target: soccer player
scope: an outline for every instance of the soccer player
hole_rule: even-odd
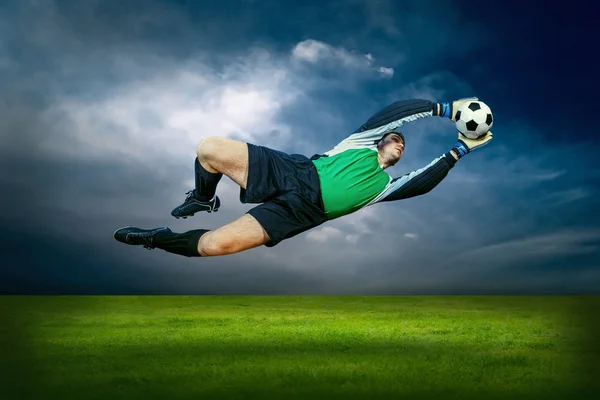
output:
[[[465,102],[476,98],[466,98],[450,102],[437,103],[421,99],[397,101],[378,112],[352,134],[327,152],[309,157],[298,154],[289,154],[261,146],[220,137],[208,137],[199,142],[195,164],[195,189],[189,191],[184,202],[170,213],[177,218],[185,218],[201,211],[211,212],[219,210],[220,201],[215,192],[220,180],[224,174],[240,186],[240,202],[261,204],[250,210],[240,218],[215,230],[198,229],[180,233],[173,232],[167,227],[145,229],[129,226],[114,231],[114,239],[130,245],[140,245],[148,249],[157,248],[186,257],[201,257],[227,255],[264,245],[270,247],[326,222],[378,203],[404,199],[426,194],[441,182],[459,159],[493,139],[490,131],[483,138],[472,140],[459,133],[458,140],[452,148],[422,168],[394,179],[384,170],[400,161],[405,149],[405,137],[399,129],[404,123],[434,116],[448,118],[455,122],[457,109]]]

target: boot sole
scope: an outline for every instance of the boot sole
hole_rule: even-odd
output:
[[[187,219],[188,217],[192,217],[196,214],[194,213],[184,216],[172,216],[176,219]],[[214,212],[218,212],[218,209],[214,209],[212,210],[207,210],[197,211],[200,212],[205,212],[209,213]]]

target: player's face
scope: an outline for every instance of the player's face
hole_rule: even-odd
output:
[[[382,152],[384,157],[390,165],[394,165],[399,161],[403,154],[404,148],[404,143],[399,135],[393,134],[389,134],[384,140],[382,148]]]

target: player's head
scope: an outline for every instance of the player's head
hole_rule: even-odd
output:
[[[396,164],[401,158],[403,154],[405,145],[405,141],[404,136],[401,132],[397,131],[393,131],[385,134],[382,138],[377,145],[378,151],[384,161],[388,166],[392,166]]]

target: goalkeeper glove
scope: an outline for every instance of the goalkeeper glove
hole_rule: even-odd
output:
[[[454,122],[456,122],[456,114],[458,110],[465,102],[478,100],[478,97],[471,97],[467,98],[462,98],[450,103],[451,102],[440,103],[440,116],[450,118]]]
[[[459,132],[458,135],[458,140],[452,149],[457,153],[459,159],[476,149],[481,147],[489,143],[493,139],[493,135],[490,130],[486,135],[478,139],[470,139],[465,136]]]

